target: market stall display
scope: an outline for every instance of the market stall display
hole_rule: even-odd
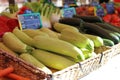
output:
[[[108,60],[112,58],[114,56],[120,53],[119,44],[120,46],[119,40],[120,42],[120,34],[119,27],[116,27],[108,22],[104,21],[106,20],[105,16],[110,15],[107,13],[105,14],[97,13],[101,15],[97,17],[95,13],[94,15],[94,7],[92,6],[82,6],[78,8],[75,9],[77,13],[70,17],[63,17],[61,13],[64,10],[55,6],[51,3],[42,2],[38,1],[40,2],[27,2],[20,8],[16,11],[17,10],[13,10],[17,7],[12,8],[13,11],[7,11],[1,12],[0,16],[1,21],[0,32],[1,43],[0,50],[1,48],[0,55],[0,63],[2,66],[0,65],[0,69],[4,70],[10,67],[7,65],[11,65],[13,67],[11,72],[7,73],[8,75],[12,73],[22,77],[28,78],[28,80],[52,80],[50,79],[59,80],[77,80],[85,76],[91,72],[97,69],[108,62]],[[81,9],[80,13],[84,11],[85,7],[90,8],[87,10],[85,10],[85,14],[78,14]],[[6,78],[6,76],[2,76],[1,78]],[[88,10],[89,14],[86,14]],[[112,15],[117,16],[114,13]],[[41,24],[38,24],[40,20]],[[38,15],[34,14],[36,13],[40,15]],[[25,72],[23,68],[27,69],[25,70]],[[84,9],[80,8],[83,7]],[[5,27],[7,28],[2,28]],[[20,69],[22,68],[23,70]]]

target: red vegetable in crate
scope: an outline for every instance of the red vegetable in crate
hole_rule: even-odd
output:
[[[120,29],[120,23],[110,23],[116,27],[119,27]]]
[[[116,9],[118,13],[119,15],[120,13],[120,7],[117,7]]]
[[[114,23],[119,23],[120,21],[120,17],[116,14],[112,14],[112,17],[111,22]]]
[[[19,80],[31,80],[29,78],[25,78],[19,75],[12,73],[11,73],[6,76],[12,79]]]
[[[0,16],[0,37],[2,37],[2,36],[5,32],[9,32],[13,30],[14,28],[19,26],[18,20],[16,19],[12,19],[5,16]]]
[[[0,70],[0,77],[4,77],[4,76],[9,74],[9,73],[13,72],[14,68],[11,66],[9,67],[8,67],[2,70]]]
[[[119,14],[113,13],[115,14],[108,14],[105,16],[103,18],[104,21],[109,23],[117,27],[120,27],[120,18]]]
[[[5,16],[0,16],[0,20],[1,22],[5,22],[9,20],[9,18]]]
[[[11,79],[14,79],[14,80],[31,80],[29,78],[26,78],[16,74],[12,73],[14,71],[14,67],[13,66],[10,66],[4,69],[0,70],[0,79],[1,77],[7,77]],[[1,80],[1,79],[0,80]]]
[[[81,6],[83,7],[77,7],[76,9],[76,13],[79,15],[86,16],[86,10],[87,10],[85,6]]]
[[[112,17],[111,14],[108,14],[104,16],[103,19],[104,21],[109,23],[110,22]]]
[[[18,14],[24,14],[25,11],[30,9],[26,6],[22,6],[19,11]]]
[[[4,33],[10,31],[10,30],[7,26],[6,24],[1,21],[0,22],[0,37],[2,37]]]
[[[7,25],[9,28],[11,32],[15,27],[19,27],[19,24],[17,19],[9,19],[7,22]]]
[[[120,0],[112,0],[115,2],[120,2]]]

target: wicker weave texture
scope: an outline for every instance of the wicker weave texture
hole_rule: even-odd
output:
[[[115,57],[113,56],[120,54],[120,43],[119,43],[115,45],[111,48],[115,51],[113,51],[113,55],[111,56]]]
[[[76,64],[69,67],[63,70],[56,72],[52,74],[52,80],[78,80],[78,76],[81,76],[82,74],[82,70],[80,68],[78,63],[76,63]]]

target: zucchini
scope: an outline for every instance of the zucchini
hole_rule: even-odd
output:
[[[79,26],[82,26],[84,21],[82,19],[76,18],[61,18],[60,20],[59,18],[59,23],[63,23],[64,24],[70,25],[77,28],[79,31],[80,33],[81,31],[81,30]]]
[[[118,26],[116,26],[110,23],[107,23],[107,24],[116,28],[119,30],[120,30],[120,27]]]
[[[51,52],[58,53],[58,54],[68,56],[73,58],[75,62],[77,62],[85,60],[84,56],[81,50],[77,47],[68,42],[58,39],[49,37],[40,36],[36,36],[32,39],[34,39],[34,44],[35,48],[40,49],[46,50]]]
[[[80,24],[84,21],[82,19],[76,18],[62,18],[58,20],[60,21],[58,22],[65,24],[67,24],[73,26],[80,26]]]
[[[101,17],[95,16],[83,16],[77,15],[73,15],[74,18],[78,18],[84,20],[82,21],[93,23],[98,22],[103,23],[103,21]]]
[[[119,38],[112,33],[111,33],[99,26],[93,23],[91,23],[85,22],[87,23],[83,23],[83,27],[82,28],[86,29],[84,30],[87,34],[88,33],[100,36],[100,37],[105,38],[112,40],[115,44],[119,43]]]
[[[105,29],[106,29],[120,33],[120,30],[113,26],[107,23],[94,23],[101,27]]]
[[[69,29],[73,31],[79,32],[78,28],[76,28],[76,27],[65,24],[56,22],[53,26],[53,28],[56,32],[60,32],[65,29]]]
[[[115,35],[119,37],[120,40],[120,33],[114,32]]]
[[[43,71],[48,74],[51,74],[53,72],[48,68],[41,62],[29,53],[21,53],[19,57],[23,60],[30,64],[34,65],[35,67],[39,68]]]
[[[43,50],[37,49],[36,49],[32,51],[31,54],[31,55],[37,59],[39,61],[45,65],[49,67],[54,69],[61,70],[66,68],[75,64],[75,62],[68,59],[67,58],[60,55],[58,55],[54,53]]]
[[[113,31],[107,29],[103,29],[105,30],[113,35],[118,37],[118,38],[120,42],[120,33]]]
[[[119,42],[120,40],[120,33],[114,31],[106,30],[107,31],[116,36],[119,38]]]
[[[113,41],[109,39],[105,39],[104,37],[103,42],[105,46],[114,46],[115,45]]]

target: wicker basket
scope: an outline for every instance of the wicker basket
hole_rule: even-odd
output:
[[[63,70],[56,72],[51,75],[51,79],[49,80],[78,80],[80,78],[77,76],[82,76],[83,74],[81,69],[78,63],[76,63],[76,64],[69,67]]]
[[[120,43],[119,43],[115,45],[111,48],[115,51],[113,51],[113,55],[111,56],[114,56],[120,54]]]
[[[102,52],[102,58],[100,64],[101,62],[101,66],[102,65],[106,64],[109,60],[110,59],[112,58],[113,52],[114,50],[111,48],[107,50]]]
[[[100,66],[101,54],[99,54],[94,57],[92,57],[84,61],[79,63],[82,69],[83,74],[82,77],[78,77],[81,78],[86,75],[95,70],[99,68]]]
[[[14,68],[13,74],[14,73],[24,77],[27,77],[31,80],[46,80],[49,76],[49,75],[39,69],[32,65],[27,63],[21,59],[8,53],[1,50],[0,51],[0,69],[4,69],[10,66],[13,66]],[[3,80],[9,80],[5,78],[5,79]],[[2,80],[4,79],[0,79],[1,80]]]
[[[97,50],[102,52],[98,52],[100,53],[95,56],[90,58],[89,58],[86,60],[75,64],[60,71],[55,72],[52,74],[50,74],[48,78],[44,80],[77,80],[87,75],[91,72],[97,69],[107,62],[111,57],[113,54],[113,52],[115,48],[115,45],[114,48],[103,48],[103,47],[99,49],[105,49],[103,51],[101,50]]]

